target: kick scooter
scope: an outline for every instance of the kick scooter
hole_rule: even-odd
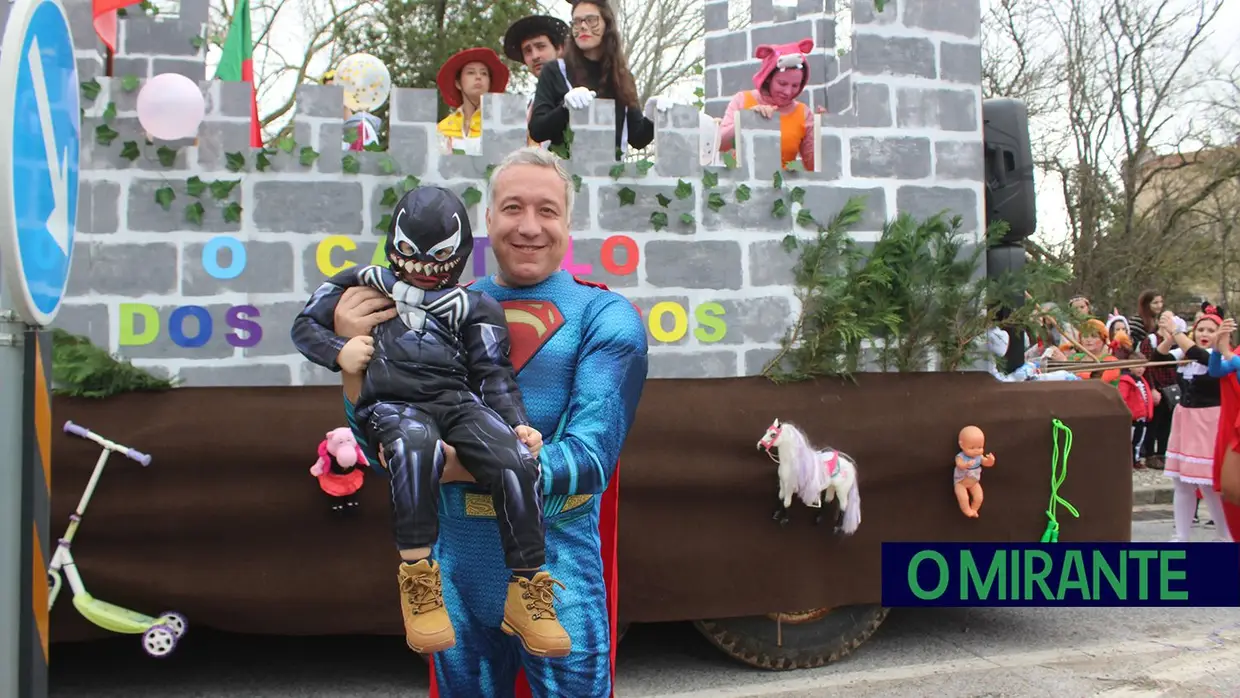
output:
[[[77,569],[70,548],[88,504],[111,453],[119,453],[145,466],[149,465],[151,457],[134,449],[114,443],[68,420],[63,427],[65,432],[95,442],[102,450],[91,477],[63,538],[59,540],[48,571],[49,595],[49,613],[52,608],[62,587],[62,571],[73,594],[72,603],[81,615],[95,625],[112,632],[123,634],[141,634],[143,649],[152,657],[164,657],[172,652],[187,628],[186,618],[177,612],[166,612],[157,617],[148,616],[95,598],[89,594]]]

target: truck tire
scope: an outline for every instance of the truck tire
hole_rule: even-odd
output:
[[[726,619],[694,621],[694,626],[715,646],[734,659],[757,668],[776,671],[821,667],[845,657],[871,637],[887,616],[889,610],[879,605],[866,604],[801,612]]]

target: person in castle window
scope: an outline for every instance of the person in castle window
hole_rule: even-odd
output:
[[[506,90],[510,75],[508,68],[491,48],[473,48],[459,52],[448,59],[441,67],[437,75],[437,85],[444,102],[454,110],[438,123],[437,129],[443,141],[444,152],[451,153],[459,150],[471,155],[481,155],[482,114],[481,109],[482,95],[488,92],[501,94]]]
[[[344,127],[344,141],[341,146],[343,151],[363,151],[365,147],[379,142],[378,132],[382,125],[382,120],[372,114],[364,112],[354,112],[345,105],[343,109]],[[329,70],[322,75],[321,84],[326,85],[334,85],[335,77],[335,70]]]
[[[546,570],[542,467],[533,449],[541,450],[542,435],[532,427],[509,356],[510,343],[504,309],[492,296],[457,285],[473,247],[471,226],[463,200],[445,188],[424,186],[408,191],[396,205],[384,248],[389,267],[376,265],[347,268],[319,286],[292,324],[292,344],[311,362],[346,375],[346,397],[354,407],[348,422],[363,435],[362,449],[377,445],[378,462],[389,475],[396,543],[401,559],[397,578],[408,647],[426,655],[455,647],[456,633],[444,604],[440,566],[431,556],[439,537],[439,486],[446,460],[445,443],[454,448],[462,465],[478,483],[490,490],[509,576],[501,630],[519,639],[525,650],[538,657],[564,657],[571,652],[571,641],[554,610],[555,586],[565,587]],[[343,340],[333,331],[335,310],[346,289],[361,286],[374,288],[395,303],[397,314],[365,335]]]
[[[735,94],[726,109],[720,125],[720,151],[734,151],[737,113],[742,110],[754,111],[768,120],[779,114],[781,137],[781,162],[785,168],[799,156],[806,171],[815,170],[814,111],[798,100],[809,80],[808,54],[814,49],[814,40],[807,38],[797,42],[779,46],[759,45],[753,55],[763,62],[753,78],[754,90],[747,90]],[[817,113],[825,113],[825,109],[820,107]]]
[[[613,8],[607,0],[569,0],[573,3],[571,28],[573,40],[566,43],[563,56],[551,70],[541,70],[528,123],[530,138],[538,142],[548,141],[566,158],[571,157],[571,149],[565,142],[565,135],[570,123],[569,110],[587,109],[595,98],[615,100],[617,127],[615,142],[617,157],[628,146],[640,150],[654,141],[655,124],[643,114],[655,108],[662,112],[671,107],[670,100],[656,96],[647,101],[644,112],[640,107],[637,88],[622,47],[623,42]]]
[[[544,65],[554,63],[563,57],[563,49],[569,35],[569,26],[558,18],[546,15],[531,15],[516,21],[508,28],[503,39],[503,46],[506,57],[516,63],[523,63],[536,80],[540,77]],[[550,141],[539,142],[527,137],[528,145],[546,147],[550,146]],[[533,97],[531,96],[527,109],[527,124],[533,112]]]

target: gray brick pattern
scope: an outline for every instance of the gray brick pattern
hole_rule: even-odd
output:
[[[206,21],[191,10],[177,17],[122,19],[116,74],[146,77],[171,69],[202,81],[209,112],[195,142],[146,144],[133,110],[137,93],[104,76],[85,0],[68,0],[83,80],[97,79],[102,89],[94,100],[86,100],[78,229],[69,296],[56,325],[84,335],[141,366],[173,374],[190,386],[318,384],[338,382],[338,376],[306,363],[289,345],[288,326],[312,290],[336,269],[373,260],[381,237],[376,229],[392,204],[384,196],[410,176],[449,187],[467,198],[478,244],[466,280],[495,271],[495,258],[484,241],[489,166],[524,141],[525,98],[518,95],[487,96],[482,157],[440,154],[435,146],[436,92],[398,88],[392,96],[391,149],[348,158],[341,151],[341,92],[339,87],[301,87],[290,153],[269,142],[263,169],[248,144],[248,86],[204,80],[203,57],[194,40]],[[708,110],[719,115],[731,94],[750,85],[754,43],[790,41],[809,35],[817,42],[807,103],[828,105],[831,113],[819,118],[818,172],[785,173],[781,190],[773,186],[779,140],[777,125],[746,112],[739,119],[736,167],[703,167],[698,163],[698,114],[687,106],[657,115],[656,160],[644,174],[631,164],[620,177],[612,177],[613,113],[606,102],[572,116],[576,157],[568,164],[578,183],[570,272],[606,284],[630,299],[643,315],[651,345],[651,377],[721,377],[757,374],[774,355],[798,308],[791,284],[792,257],[780,246],[786,235],[810,233],[794,222],[801,207],[827,221],[850,196],[866,196],[868,207],[854,236],[864,244],[878,238],[884,221],[904,211],[920,216],[948,209],[978,232],[983,198],[976,0],[897,0],[878,16],[857,0],[853,54],[835,55],[834,1],[799,0],[794,7],[753,0],[750,26],[734,34],[727,32],[727,0],[706,2]],[[106,116],[117,136],[109,145],[98,144],[93,135]],[[177,148],[168,166],[156,156],[160,145]],[[201,222],[188,222],[186,207],[201,204]],[[140,151],[136,160],[121,154],[129,141]],[[304,146],[318,152],[308,165],[301,160]],[[784,217],[771,212],[781,198],[788,206]],[[651,214],[666,216],[666,227],[656,230]]]

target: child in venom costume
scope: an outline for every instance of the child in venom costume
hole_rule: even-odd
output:
[[[440,439],[456,448],[462,463],[480,484],[489,488],[498,521],[506,565],[511,572],[501,627],[505,633],[517,636],[527,651],[542,658],[568,655],[572,642],[555,616],[553,584],[564,587],[545,570],[542,469],[523,441],[541,443],[541,437],[530,425],[510,363],[508,331],[503,308],[488,295],[456,285],[474,245],[466,207],[456,195],[439,187],[422,187],[406,193],[395,208],[385,250],[392,269],[376,266],[350,268],[329,279],[314,293],[292,327],[293,342],[305,357],[326,368],[364,374],[351,422],[361,425],[367,443],[378,445],[381,462],[390,471],[396,541],[404,559],[398,574],[407,642],[418,653],[433,653],[455,646],[456,634],[444,604],[439,566],[426,554],[439,538],[438,500],[443,461]],[[372,336],[341,340],[332,329],[336,305],[345,289],[359,284],[373,287],[394,300],[399,315],[375,328]]]

